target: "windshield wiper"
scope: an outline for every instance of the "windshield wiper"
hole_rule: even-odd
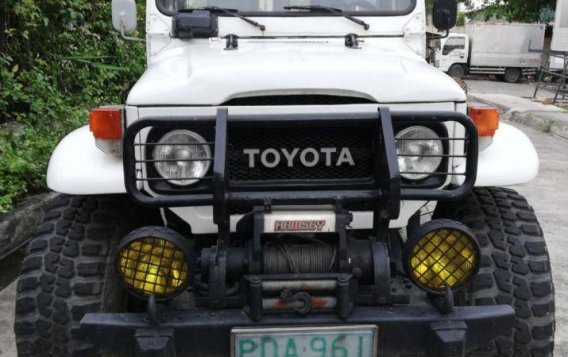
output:
[[[260,30],[264,32],[266,30],[266,26],[250,19],[239,14],[237,9],[224,8],[215,6],[205,6],[207,7],[194,8],[190,10],[202,10],[214,12],[220,12],[228,14],[232,16],[240,19],[254,26],[259,28]]]
[[[287,10],[307,10],[311,12],[315,12],[322,11],[326,12],[339,14],[345,18],[354,22],[364,27],[365,30],[369,30],[370,25],[364,21],[347,14],[343,12],[343,10],[331,7],[324,6],[318,5],[301,5],[299,6],[285,6],[284,9]]]

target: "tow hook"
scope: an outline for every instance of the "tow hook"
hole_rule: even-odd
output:
[[[282,290],[280,297],[283,302],[288,303],[299,302],[302,304],[294,308],[295,312],[301,315],[305,315],[309,314],[312,309],[312,299],[311,295],[305,292],[301,292],[294,294],[289,290]]]

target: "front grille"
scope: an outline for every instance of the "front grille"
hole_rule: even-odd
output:
[[[247,128],[231,129],[229,133],[228,158],[228,173],[231,181],[317,180],[365,179],[372,176],[372,134],[368,127],[319,127],[315,128],[305,127],[299,128]],[[280,162],[276,167],[272,168],[265,167],[260,161],[261,153],[268,149],[274,149],[279,152]],[[319,160],[314,167],[307,167],[301,163],[300,159],[302,151],[309,148],[315,149],[319,154]],[[348,150],[354,162],[353,166],[344,160],[339,161],[341,165],[337,166],[341,152],[344,148]],[[254,167],[250,167],[250,155],[245,154],[245,149],[258,149],[260,153],[254,156]],[[290,154],[297,149],[297,153],[294,158],[292,167],[290,167],[283,150]],[[337,152],[328,154],[320,152],[321,148],[333,148]],[[275,161],[275,156],[270,153],[269,159],[271,163]],[[306,156],[311,160],[314,156],[310,155]]]
[[[319,95],[283,95],[281,96],[261,96],[237,98],[232,99],[222,104],[224,106],[278,106],[301,105],[338,105],[361,104],[376,103],[368,99],[359,97],[343,96]]]

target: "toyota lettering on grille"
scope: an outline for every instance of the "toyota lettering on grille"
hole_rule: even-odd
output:
[[[307,148],[303,149],[297,148],[290,149],[282,148],[270,148],[263,150],[255,148],[244,148],[242,153],[248,157],[248,168],[255,168],[258,162],[263,166],[267,168],[274,168],[282,164],[288,167],[293,167],[299,165],[310,168],[315,166],[321,163],[327,167],[339,167],[344,165],[355,166],[353,157],[349,148],[330,148],[317,149],[313,148]]]

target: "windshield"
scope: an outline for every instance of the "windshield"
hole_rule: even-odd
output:
[[[305,6],[314,5],[332,7],[350,13],[367,13],[385,15],[392,15],[405,14],[411,12],[415,4],[415,0],[156,0],[159,9],[166,14],[173,14],[180,10],[201,8],[211,6],[234,9],[246,13],[254,13],[263,12],[262,16],[285,12],[289,15],[298,14],[307,12],[301,10],[287,11],[283,7],[296,6]]]

